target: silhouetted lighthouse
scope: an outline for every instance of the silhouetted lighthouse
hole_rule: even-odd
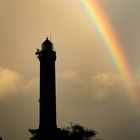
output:
[[[36,53],[38,56],[40,63],[40,114],[39,135],[39,139],[43,140],[47,136],[55,135],[54,134],[57,128],[56,121],[56,98],[55,79],[55,68],[56,52],[54,51],[52,42],[48,40],[48,38],[42,43],[41,48],[41,50],[38,49]]]

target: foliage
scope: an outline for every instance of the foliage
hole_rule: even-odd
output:
[[[38,140],[39,132],[39,130],[37,129],[29,129],[29,133],[30,132],[32,136],[29,138],[32,140]]]
[[[70,123],[70,127],[62,128],[58,128],[56,134],[55,133],[55,138],[62,140],[90,140],[91,138],[95,138],[95,137],[97,133],[96,131],[89,129],[85,128],[79,124]],[[29,130],[32,135],[33,136],[29,139],[34,140],[38,140],[39,136],[38,138],[39,130],[37,129],[29,129]]]

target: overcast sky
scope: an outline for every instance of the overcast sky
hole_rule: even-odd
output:
[[[40,47],[46,36],[50,37],[54,45],[57,55],[56,67],[57,99],[57,123],[58,127],[68,126],[70,122],[77,122],[84,126],[98,131],[98,137],[104,140],[140,140],[140,112],[139,105],[135,106],[133,98],[126,88],[121,76],[116,72],[116,68],[113,64],[109,54],[105,47],[99,45],[98,38],[100,38],[90,23],[83,6],[79,0],[49,0],[0,0],[0,84],[0,135],[6,140],[28,140],[30,136],[28,129],[31,128],[38,128],[38,118],[39,81],[39,62],[35,55],[36,49]],[[114,31],[121,43],[121,46],[123,50],[130,68],[133,71],[132,76],[136,83],[136,86],[139,92],[140,86],[140,54],[139,56],[140,48],[140,27],[140,0],[98,0],[105,12],[112,25]]]

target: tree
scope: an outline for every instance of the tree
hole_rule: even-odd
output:
[[[56,134],[55,133],[55,138],[62,140],[90,140],[91,138],[95,138],[95,137],[97,133],[96,131],[89,129],[85,128],[79,124],[75,123],[70,123],[70,127],[62,128],[58,128]],[[32,137],[29,139],[34,140],[38,140],[39,137],[38,136],[39,133],[37,132],[39,132],[38,129],[29,129],[30,133],[31,131]]]
[[[70,123],[70,127],[64,128],[60,130],[63,131],[67,131],[68,132],[68,136],[70,139],[71,140],[90,140],[90,139],[95,137],[97,133],[96,131],[89,129],[85,128],[81,125],[76,123],[77,124],[73,123]]]

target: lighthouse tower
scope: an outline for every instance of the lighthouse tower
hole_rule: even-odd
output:
[[[57,127],[56,120],[56,96],[55,77],[55,69],[56,53],[54,50],[52,42],[47,38],[42,44],[41,46],[41,50],[38,49],[36,53],[40,62],[40,111],[39,130],[39,140],[44,140],[48,137],[49,137],[53,136],[56,131]]]

